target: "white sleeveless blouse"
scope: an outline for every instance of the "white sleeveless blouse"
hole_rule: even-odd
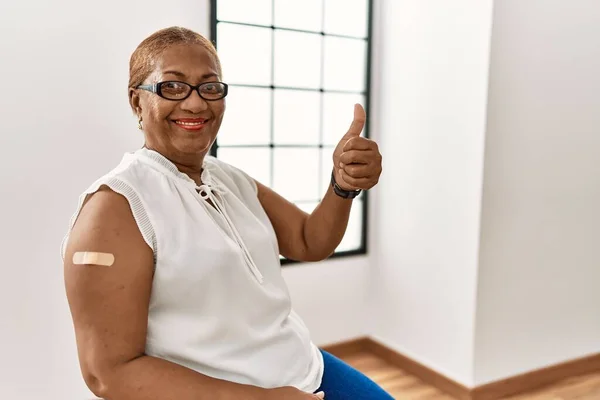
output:
[[[173,163],[157,152],[144,148],[127,154],[117,167],[99,179],[80,196],[78,208],[71,221],[71,229],[87,195],[95,192],[103,184],[127,198],[143,238],[154,253],[155,266],[148,320],[146,354],[171,361],[212,377],[266,388],[292,386],[307,392],[314,392],[320,385],[323,372],[323,360],[318,348],[312,343],[306,326],[292,308],[289,293],[281,273],[278,245],[274,230],[257,197],[255,182],[243,172],[213,157],[205,157],[201,186],[179,171]],[[63,258],[68,236],[68,232],[62,247]]]

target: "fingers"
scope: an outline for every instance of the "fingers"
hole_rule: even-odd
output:
[[[342,153],[339,157],[336,168],[340,169],[339,175],[347,185],[357,188],[367,190],[377,184],[382,170],[382,157],[375,142],[365,138],[357,137],[349,140],[346,144]]]
[[[362,164],[369,166],[372,173],[377,173],[377,171],[381,166],[382,157],[378,150],[376,143],[365,139],[367,142],[358,143],[358,141],[356,146],[352,146],[353,150],[344,150],[342,154],[339,157],[340,164],[335,167],[344,168],[346,172],[355,177],[368,176],[366,175],[360,175],[360,171],[364,171],[363,174],[367,171]],[[357,147],[359,149],[353,149]]]
[[[365,124],[366,117],[364,108],[356,103],[354,110],[354,119],[347,133],[339,143],[334,152],[334,167],[337,169],[336,174],[338,179],[343,182],[338,182],[343,189],[361,189],[368,190],[377,184],[382,171],[382,157],[379,151],[378,144],[374,141],[360,136]]]
[[[352,150],[341,154],[339,160],[342,164],[346,165],[355,164],[368,164],[376,158],[376,154],[372,151],[368,150],[366,151]]]
[[[355,104],[354,109],[354,117],[350,127],[344,137],[346,139],[353,137],[359,137],[364,127],[366,119],[366,114],[364,108],[359,104]]]
[[[351,138],[344,144],[343,151],[358,150],[373,150],[378,151],[378,146],[376,142],[372,140],[360,136]]]
[[[354,178],[368,178],[373,176],[378,175],[376,166],[369,164],[339,164],[338,169],[345,172],[349,177]]]
[[[341,166],[341,170],[343,170],[346,174],[352,178],[367,178],[371,176],[375,175],[375,169],[371,166],[367,164],[353,164],[351,165],[345,165]]]
[[[339,173],[344,183],[351,186],[356,189],[360,189],[367,190],[374,186],[378,180],[378,175],[374,177],[370,175],[363,177],[356,178],[346,173],[344,169],[340,169]]]
[[[319,391],[321,392],[315,393],[316,398],[320,399],[324,399],[325,397],[325,393],[323,391]]]

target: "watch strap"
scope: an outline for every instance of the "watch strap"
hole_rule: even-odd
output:
[[[335,180],[334,171],[332,171],[331,178],[331,184],[336,195],[346,199],[352,199],[358,196],[361,192],[361,190],[357,190],[349,191],[344,189],[339,186]]]

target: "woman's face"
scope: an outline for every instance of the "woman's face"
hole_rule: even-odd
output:
[[[167,100],[151,92],[137,89],[130,92],[130,100],[133,107],[142,118],[147,147],[174,157],[196,156],[206,154],[215,140],[220,127],[225,109],[225,100],[207,101],[201,98],[196,90],[186,99],[178,101]],[[203,46],[194,44],[183,44],[168,48],[155,62],[155,69],[143,83],[150,84],[165,81],[182,81],[194,86],[206,82],[219,81],[217,66],[213,57]]]

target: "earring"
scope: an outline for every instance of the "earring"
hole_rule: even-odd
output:
[[[142,118],[143,117],[139,116],[138,125],[138,129],[141,130],[143,129],[142,124]]]

